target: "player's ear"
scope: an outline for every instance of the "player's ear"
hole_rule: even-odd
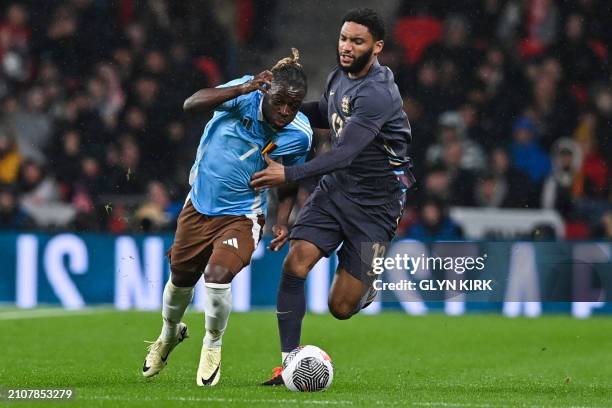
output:
[[[384,46],[384,40],[379,40],[375,42],[374,47],[374,55],[378,55],[383,50]]]

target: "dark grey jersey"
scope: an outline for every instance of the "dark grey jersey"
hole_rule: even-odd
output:
[[[328,181],[333,181],[337,188],[342,189],[349,197],[365,204],[379,204],[396,198],[401,192],[401,184],[397,177],[411,163],[408,155],[411,138],[411,128],[403,108],[403,102],[392,72],[388,67],[382,66],[376,62],[365,77],[357,79],[351,79],[338,67],[329,75],[326,90],[320,102],[320,108],[327,103],[327,116],[332,133],[332,144],[336,147],[343,138],[351,138],[351,132],[343,132],[349,123],[365,128],[376,134],[374,138],[352,161],[348,167],[338,170],[327,176]],[[345,143],[350,146],[350,139]]]

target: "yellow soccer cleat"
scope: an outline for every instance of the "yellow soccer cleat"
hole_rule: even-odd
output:
[[[149,378],[159,373],[167,364],[167,360],[169,355],[176,346],[188,337],[188,330],[186,324],[183,323],[179,323],[178,328],[178,336],[174,341],[167,343],[161,341],[161,337],[148,346],[148,352],[143,365],[142,373],[144,377]]]
[[[202,348],[200,360],[198,369],[196,382],[198,386],[214,386],[219,382],[221,370],[221,348],[210,348],[204,345]]]

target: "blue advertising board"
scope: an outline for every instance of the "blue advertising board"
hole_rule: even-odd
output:
[[[380,276],[373,275],[376,289],[382,289],[377,300],[365,312],[375,314],[387,309],[400,310],[410,314],[422,314],[436,310],[455,315],[478,311],[496,311],[509,316],[525,315],[535,317],[548,312],[572,313],[576,318],[612,312],[612,304],[606,295],[612,292],[612,243],[583,242],[571,243],[500,242],[422,243],[411,241],[399,241],[392,244],[379,264]],[[0,238],[0,303],[30,309],[41,305],[60,305],[68,309],[110,304],[119,309],[160,310],[163,287],[169,275],[169,266],[165,254],[172,241],[172,234],[119,236],[103,234],[81,234],[1,233]],[[265,239],[255,251],[251,265],[243,269],[232,284],[234,310],[239,312],[260,308],[274,308],[277,285],[287,247],[278,252],[267,251]],[[315,313],[327,313],[327,297],[337,263],[336,257],[321,260],[309,274],[306,290],[308,309]],[[192,306],[198,310],[204,309],[204,292],[199,282]],[[483,281],[483,287],[461,289],[468,276],[471,281]]]

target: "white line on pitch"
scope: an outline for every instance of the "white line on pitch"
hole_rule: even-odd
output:
[[[219,402],[231,404],[232,403],[254,403],[277,404],[301,404],[324,405],[352,405],[353,401],[343,400],[312,400],[290,399],[270,399],[250,398],[246,399],[234,398],[210,397],[175,397],[143,398],[141,397],[135,398],[115,396],[80,396],[76,395],[75,400],[104,400],[127,401],[155,401],[157,402],[165,400],[192,402]]]
[[[276,399],[248,398],[249,399],[237,398],[209,397],[197,397],[193,396],[183,397],[178,396],[151,398],[149,397],[142,397],[134,398],[118,396],[80,396],[76,395],[76,400],[98,400],[121,401],[137,401],[159,402],[164,400],[188,402],[218,402],[230,404],[246,403],[285,404],[338,405],[353,405],[354,401],[344,400],[307,400],[282,398]],[[380,401],[370,405],[394,405],[424,407],[441,407],[464,408],[489,408],[514,407],[510,405],[478,403],[431,402],[405,401]],[[572,406],[571,408],[604,408],[602,407],[578,407]],[[525,405],[526,408],[538,408],[537,406]]]

